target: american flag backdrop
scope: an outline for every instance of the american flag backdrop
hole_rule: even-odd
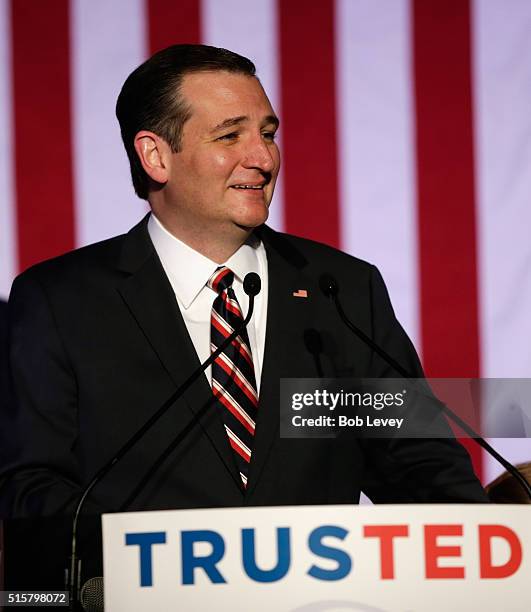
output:
[[[63,252],[126,231],[144,215],[147,206],[134,195],[114,113],[115,100],[126,75],[153,52],[176,42],[200,42],[226,47],[251,58],[281,120],[280,141],[283,165],[269,220],[275,228],[323,241],[377,264],[387,282],[397,315],[417,346],[428,375],[444,377],[531,377],[531,1],[519,0],[0,0],[0,297],[7,297],[13,277],[31,264]],[[495,440],[494,445],[514,461],[531,460],[531,440]],[[475,449],[473,455],[476,469],[486,483],[502,470]]]

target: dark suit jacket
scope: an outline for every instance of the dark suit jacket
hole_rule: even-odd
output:
[[[331,302],[321,294],[317,282],[323,272],[333,272],[340,285],[343,305],[355,323],[408,369],[422,375],[416,352],[395,317],[383,281],[375,267],[324,245],[282,234],[263,227],[259,230],[267,251],[269,271],[269,293],[266,340],[256,434],[247,492],[243,492],[220,416],[208,407],[213,397],[205,376],[201,377],[153,429],[95,489],[87,507],[94,512],[119,510],[142,477],[150,475],[143,489],[127,504],[129,510],[255,505],[357,503],[362,488],[375,502],[406,502],[485,501],[484,493],[473,474],[466,452],[453,440],[340,441],[279,439],[279,378],[284,377],[370,377],[389,376],[394,373],[363,343],[346,331]],[[71,511],[77,495],[90,478],[199,364],[169,282],[149,238],[145,219],[128,233],[35,266],[16,279],[12,291],[11,363],[17,397],[17,420],[9,427],[17,445],[4,472],[1,494],[6,512],[16,516],[49,515]],[[308,342],[308,329],[318,336],[322,345],[317,356]],[[172,449],[150,474],[149,469],[168,446]],[[299,288],[308,290],[307,300],[291,296]],[[186,429],[187,435],[171,448],[177,434]]]

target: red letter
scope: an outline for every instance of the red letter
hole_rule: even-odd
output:
[[[506,526],[498,525],[479,525],[479,543],[480,565],[480,578],[503,578],[513,575],[518,569],[522,560],[522,549],[520,541],[516,533]],[[492,563],[491,539],[495,537],[503,538],[509,544],[511,551],[510,558],[504,565],[494,566]]]
[[[424,529],[425,535],[425,566],[427,579],[456,578],[464,578],[465,574],[464,567],[440,567],[437,562],[439,557],[461,557],[461,546],[439,546],[437,543],[437,536],[448,536],[463,535],[463,525],[425,525]]]
[[[364,537],[376,537],[380,538],[381,574],[381,579],[394,579],[394,565],[393,542],[393,537],[407,537],[409,534],[408,525],[381,525],[377,526],[364,526]]]

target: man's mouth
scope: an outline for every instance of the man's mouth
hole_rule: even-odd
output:
[[[264,186],[263,184],[261,185],[247,185],[243,184],[241,185],[232,185],[231,188],[238,189],[242,189],[259,190],[263,190]]]

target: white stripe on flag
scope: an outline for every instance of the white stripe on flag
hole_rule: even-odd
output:
[[[277,18],[276,9],[276,0],[264,0],[252,4],[246,0],[202,0],[202,41],[206,44],[223,47],[244,55],[255,63],[258,77],[261,81],[275,111],[280,115],[280,86],[278,70]],[[283,229],[282,179],[280,175],[275,191],[275,195],[271,205],[268,224],[279,231]]]
[[[125,232],[145,214],[147,207],[135,195],[132,187],[127,157],[121,141],[119,126],[114,111],[117,97],[124,80],[131,71],[145,59],[147,51],[143,0],[94,0],[88,3],[83,0],[75,0],[72,5],[71,18],[72,41],[71,45],[72,63],[74,163],[77,230],[77,245],[83,245]]]
[[[473,39],[475,43],[476,146],[479,224],[482,342],[483,374],[492,377],[531,377],[531,281],[531,199],[531,61],[531,39],[529,35],[531,22],[531,3],[514,2],[509,12],[505,1],[475,2],[475,27]]]
[[[473,26],[476,117],[476,163],[478,207],[479,269],[482,370],[483,377],[531,377],[531,353],[529,349],[531,337],[531,243],[529,236],[531,225],[531,123],[530,119],[531,89],[531,39],[529,35],[531,20],[531,4],[527,2],[513,2],[509,4],[503,0],[473,2]],[[491,443],[512,462],[531,461],[531,440],[497,439]],[[489,458],[484,469],[484,481],[489,481],[504,469]],[[518,399],[509,396],[505,399],[511,403]]]
[[[10,45],[11,37],[9,21],[9,2],[1,2],[0,7],[0,151],[0,298],[7,298],[13,278],[17,271],[15,201],[13,177],[12,118],[11,64]],[[33,163],[39,163],[35,159]]]
[[[336,15],[336,53],[338,100],[338,130],[340,177],[341,247],[348,252],[376,264],[380,269],[389,288],[397,316],[415,343],[418,338],[417,244],[415,187],[414,126],[410,59],[411,55],[409,2],[405,0],[338,0]]]

